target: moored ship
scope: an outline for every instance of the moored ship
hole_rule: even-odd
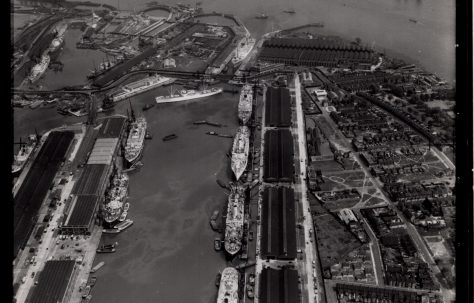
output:
[[[146,132],[147,124],[145,117],[140,117],[131,123],[131,127],[125,148],[125,157],[126,161],[130,164],[134,164],[139,158],[143,150]]]
[[[133,96],[150,90],[154,88],[172,83],[176,80],[173,78],[164,77],[159,75],[153,75],[155,76],[148,77],[135,82],[130,83],[124,86],[117,92],[111,96],[111,97],[114,102],[118,102],[125,99]]]
[[[236,136],[235,134],[232,150],[231,167],[237,181],[239,179],[245,170],[248,162],[249,146],[249,141],[250,131],[247,126],[240,126],[238,129]]]
[[[46,70],[50,62],[50,57],[46,52],[41,58],[41,59],[40,63],[36,64],[32,69],[31,73],[28,79],[29,79],[31,83],[33,83],[37,81],[43,74]]]
[[[12,166],[12,174],[15,176],[21,173],[21,172],[32,153],[37,144],[38,141],[36,135],[30,135],[28,141],[24,144],[20,144],[20,148],[17,155],[14,156],[14,160]]]
[[[246,84],[242,88],[238,105],[238,116],[241,121],[244,125],[246,125],[250,118],[252,114],[253,89],[251,85]]]
[[[68,24],[64,24],[56,29],[56,36],[52,41],[49,50],[51,52],[55,52],[64,42],[64,37]]]
[[[129,179],[127,175],[123,173],[117,173],[114,177],[111,184],[110,189],[106,197],[106,201],[103,208],[103,217],[105,222],[110,224],[118,220],[122,213],[123,209],[123,205],[127,198],[128,192],[128,183]]]
[[[231,267],[226,267],[223,271],[221,275],[221,279],[219,285],[217,303],[238,303],[238,288],[239,274],[236,269]]]
[[[245,36],[241,41],[239,45],[236,49],[235,52],[235,56],[236,57],[232,58],[232,62],[235,66],[236,65],[246,58],[249,55],[255,44],[256,40],[250,37],[251,36]]]
[[[226,223],[225,231],[224,246],[226,252],[232,257],[239,252],[242,246],[243,227],[244,221],[244,209],[245,191],[243,187],[239,186],[233,186],[230,194],[228,200]]]
[[[218,94],[223,92],[223,88],[211,88],[213,89],[195,90],[182,90],[177,93],[173,93],[168,96],[159,96],[155,99],[157,103],[164,103],[184,101],[201,98],[207,97]]]

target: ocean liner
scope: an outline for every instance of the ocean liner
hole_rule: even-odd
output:
[[[252,114],[252,105],[253,93],[253,89],[251,85],[246,84],[242,88],[240,95],[240,99],[238,105],[238,116],[241,121],[243,125],[246,125],[250,118]]]
[[[244,216],[245,188],[239,186],[233,186],[230,194],[228,200],[227,215],[226,219],[225,234],[224,243],[225,251],[232,257],[241,250],[242,243]]]
[[[232,64],[237,65],[249,55],[255,44],[256,40],[250,37],[251,36],[245,36],[241,41],[239,45],[236,49],[235,51],[235,55],[232,59]]]
[[[32,153],[37,144],[38,141],[36,135],[30,135],[28,140],[25,144],[21,144],[21,141],[20,144],[20,148],[17,155],[14,156],[14,160],[12,166],[12,174],[15,176],[21,173],[21,172]]]
[[[154,76],[148,77],[128,84],[122,87],[118,92],[114,93],[111,97],[114,102],[118,102],[125,99],[133,96],[150,90],[154,88],[172,83],[176,80],[173,78],[164,77],[159,75]]]
[[[127,162],[131,165],[135,163],[140,156],[143,150],[144,146],[147,124],[145,117],[139,117],[131,123],[131,126],[128,138],[126,143],[125,150],[125,158]]]
[[[249,148],[249,141],[250,131],[247,126],[240,126],[238,129],[237,134],[235,135],[232,149],[231,166],[237,181],[241,176],[246,168],[248,160]]]
[[[114,177],[111,184],[110,189],[106,197],[106,200],[103,209],[103,217],[105,222],[110,224],[116,221],[120,216],[123,210],[123,205],[127,198],[128,192],[128,183],[129,179],[127,175],[123,173],[117,173]]]
[[[164,103],[184,101],[189,100],[207,97],[217,94],[222,93],[224,89],[220,88],[213,88],[211,89],[206,89],[197,91],[195,90],[182,90],[177,93],[173,93],[168,96],[159,96],[155,99],[157,103]]]
[[[226,267],[223,271],[221,275],[221,279],[219,285],[217,303],[238,303],[238,288],[239,274],[236,269],[231,267]]]

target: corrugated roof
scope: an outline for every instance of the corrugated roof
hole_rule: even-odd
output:
[[[63,302],[64,297],[72,275],[75,264],[75,260],[51,260],[46,262],[45,266],[39,277],[37,286],[33,287],[31,297],[28,303],[50,303]]]

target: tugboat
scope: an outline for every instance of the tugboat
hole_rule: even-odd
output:
[[[214,248],[216,251],[220,251],[221,249],[221,240],[219,239],[215,239],[214,242]]]
[[[163,141],[168,141],[174,139],[176,139],[178,136],[175,134],[171,134],[169,135],[168,135],[162,138]]]
[[[218,286],[219,288],[221,277],[222,276],[221,273],[218,273],[216,276],[215,284],[217,288]]]

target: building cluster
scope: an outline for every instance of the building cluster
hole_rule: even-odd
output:
[[[439,295],[432,293],[424,294],[409,290],[399,290],[382,287],[369,286],[349,284],[337,283],[335,289],[337,296],[337,303],[344,303],[367,302],[369,303],[386,302],[422,303],[439,303],[443,302],[441,297]]]
[[[409,77],[377,70],[376,72],[360,71],[349,72],[343,71],[337,71],[327,77],[341,88],[345,90],[354,92],[372,90],[378,90],[380,86],[385,84],[400,83],[406,82],[409,78]]]
[[[371,284],[375,283],[375,278],[373,266],[370,249],[368,244],[364,244],[359,248],[347,254],[344,260],[335,264],[330,267],[331,277],[336,280],[342,280],[350,282],[362,282]]]
[[[384,278],[387,285],[402,287],[438,290],[439,286],[433,279],[430,274],[430,270],[428,266],[418,255],[417,249],[406,229],[405,225],[401,219],[394,210],[386,207],[374,208],[361,210],[361,213],[366,217],[369,224],[379,240],[385,272]]]

